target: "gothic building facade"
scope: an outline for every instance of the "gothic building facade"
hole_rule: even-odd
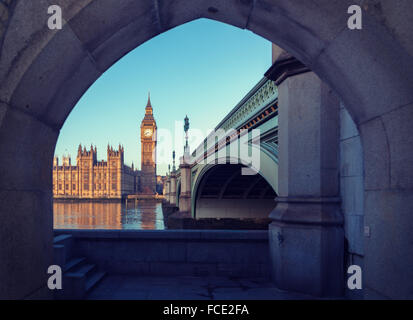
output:
[[[53,193],[55,198],[97,198],[120,199],[130,194],[136,193],[139,189],[140,185],[140,172],[137,170],[124,164],[124,149],[120,144],[118,150],[114,150],[112,147],[108,146],[107,151],[107,161],[97,161],[97,148],[92,146],[88,149],[79,145],[76,165],[71,165],[71,158],[68,156],[62,158],[62,163],[60,166],[58,157],[54,157],[53,170]]]

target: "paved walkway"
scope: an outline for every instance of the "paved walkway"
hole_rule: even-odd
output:
[[[186,276],[166,277],[140,277],[117,275],[106,276],[88,295],[86,299],[112,299],[145,300],[270,300],[293,299],[313,299],[313,297],[299,294],[286,292],[278,289],[273,286],[268,279],[259,278],[243,279],[234,279],[223,277],[190,277]]]

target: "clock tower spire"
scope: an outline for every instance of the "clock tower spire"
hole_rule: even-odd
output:
[[[141,130],[140,134],[141,136],[141,173],[142,171],[141,180],[141,192],[147,194],[156,194],[156,146],[157,142],[156,133],[156,122],[153,116],[153,110],[150,98],[150,92],[148,95],[148,100],[147,104],[145,108],[145,115],[142,121],[140,126]]]
[[[146,113],[154,114],[153,113],[152,105],[151,103],[150,96],[150,92],[148,92],[148,100],[146,108],[145,107]]]

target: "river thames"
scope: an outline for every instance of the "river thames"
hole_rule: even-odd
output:
[[[146,200],[137,202],[137,204],[129,203],[126,207],[126,203],[94,202],[54,202],[53,207],[54,229],[109,229],[142,230],[161,230],[165,229],[162,210],[162,204],[159,202]]]

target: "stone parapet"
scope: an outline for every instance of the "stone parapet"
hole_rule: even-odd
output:
[[[111,230],[55,230],[55,234],[71,234],[74,240],[72,250],[74,255],[85,257],[110,274],[129,274],[157,276],[162,275],[208,276],[261,277],[268,277],[269,272],[268,235],[267,231],[205,230],[168,230],[164,231],[150,230],[141,231]]]

